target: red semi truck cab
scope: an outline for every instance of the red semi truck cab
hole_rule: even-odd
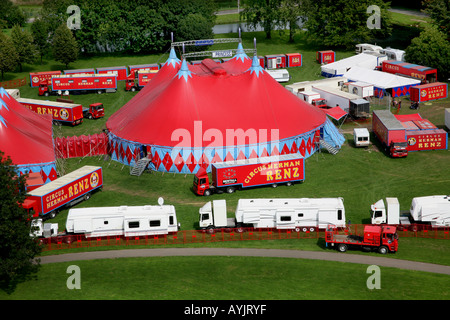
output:
[[[89,108],[83,108],[83,114],[84,118],[95,119],[101,118],[104,117],[104,107],[102,103],[95,103],[90,105],[89,104]]]
[[[313,105],[319,108],[328,108],[328,105],[326,104],[326,100],[321,98],[317,99],[313,99],[312,101],[312,105]]]
[[[407,145],[407,141],[405,140],[392,140],[390,146],[390,155],[393,157],[406,157],[408,154]]]
[[[304,160],[302,156],[298,154],[287,154],[285,155],[275,156],[215,163],[211,164],[212,178],[211,182],[205,168],[200,168],[194,177],[193,185],[193,189],[196,194],[208,196],[214,193],[220,193],[224,192],[231,193],[238,189],[243,189],[249,187],[265,186],[269,185],[275,187],[279,184],[291,185],[295,182],[301,182],[305,179],[304,166]]]

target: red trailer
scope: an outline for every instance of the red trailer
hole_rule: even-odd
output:
[[[22,205],[30,214],[33,218],[41,216],[50,217],[54,217],[59,210],[63,209],[66,205],[70,206],[81,201],[89,199],[92,192],[99,189],[103,186],[102,171],[102,167],[89,166],[85,166],[42,186],[28,192],[28,196]]]
[[[117,67],[111,67],[97,68],[97,74],[112,74],[117,76],[117,80],[121,81],[122,80],[126,80],[128,76],[128,68],[125,66],[119,66]]]
[[[285,68],[286,66],[286,62],[287,58],[285,54],[278,54],[276,55],[266,55],[265,58],[265,65],[267,69],[276,69]]]
[[[265,68],[265,57],[263,56],[258,56],[257,58],[259,61],[261,67],[264,68]]]
[[[150,70],[159,70],[159,65],[157,64],[145,64],[141,65],[135,65],[129,66],[129,70],[130,74],[134,71],[139,71],[147,69]]]
[[[439,82],[435,82],[433,83],[426,84],[415,86],[410,88],[410,100],[414,102],[422,102],[447,98],[448,94],[448,84]]]
[[[117,76],[110,74],[74,74],[72,75],[67,75],[53,76],[50,81],[41,81],[39,88],[39,95],[48,96],[52,94],[62,95],[65,91],[76,93],[81,93],[96,92],[100,94],[104,92],[117,92]]]
[[[396,60],[386,60],[382,62],[382,71],[398,75],[404,76],[421,80],[424,84],[428,83],[432,83],[437,81],[437,69],[418,65],[400,61]]]
[[[44,72],[30,73],[30,83],[31,87],[38,87],[41,81],[47,81],[51,79],[53,75],[60,75],[63,73],[60,71],[48,71]]]
[[[427,119],[423,119],[419,114],[403,115],[394,115],[388,110],[375,110],[373,113],[373,124],[372,128],[375,134],[385,147],[389,147],[391,156],[396,157],[403,157],[407,156],[408,152],[416,151],[437,150],[445,150],[448,146],[448,134],[444,129],[439,129]]]
[[[81,124],[83,121],[83,108],[81,104],[77,104],[57,102],[40,100],[34,99],[18,98],[17,101],[27,108],[38,114],[51,114],[54,121],[66,123],[73,125]]]
[[[90,68],[86,69],[80,69],[64,70],[64,74],[66,75],[73,74],[77,74],[81,75],[88,74],[95,74],[95,69],[93,68]]]
[[[320,51],[316,52],[316,61],[322,64],[326,64],[330,63],[335,62],[335,52],[330,50],[325,50],[327,51]]]
[[[291,185],[295,182],[301,182],[305,179],[304,164],[304,159],[298,154],[287,154],[285,155],[266,157],[244,160],[238,160],[211,164],[212,172],[212,181],[210,184],[208,174],[204,168],[200,168],[194,177],[193,190],[198,195],[203,195],[207,196],[213,193],[221,193],[223,192],[232,193],[237,189],[244,189],[250,187],[265,186],[269,185],[275,187],[279,184],[284,184]]]
[[[299,53],[289,53],[291,54],[286,54],[287,64],[286,66],[289,67],[297,67],[302,66],[302,55]]]
[[[389,150],[389,152],[392,157],[406,157],[408,153],[407,146],[406,135],[406,131],[402,124],[395,117],[389,110],[374,110],[373,113],[372,125],[372,129],[376,136],[380,141],[385,148]]]
[[[385,254],[389,252],[397,252],[398,248],[398,236],[396,226],[380,226],[366,225],[364,228],[364,232],[362,236],[358,235],[344,234],[339,234],[335,226],[328,226],[325,233],[326,246],[334,247],[340,252],[344,252],[352,248],[360,248],[366,251],[370,251],[375,250],[382,254]]]
[[[135,91],[140,90],[155,76],[158,71],[159,70],[152,70],[144,69],[140,71],[133,71],[127,78],[125,89],[127,91]]]

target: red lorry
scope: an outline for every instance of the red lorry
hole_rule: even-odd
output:
[[[125,66],[120,66],[116,67],[109,67],[97,68],[96,70],[98,74],[113,74],[117,76],[117,80],[121,81],[122,80],[126,80],[128,76],[128,68]]]
[[[432,83],[437,81],[437,69],[429,67],[417,65],[406,62],[395,60],[386,60],[382,62],[382,71],[411,78],[420,79],[424,83]]]
[[[79,93],[96,92],[100,94],[104,92],[117,92],[117,76],[113,74],[69,74],[67,75],[53,76],[49,81],[47,80],[41,81],[39,87],[39,96],[60,95],[67,91],[74,93]]]
[[[44,81],[48,81],[53,77],[51,76],[60,75],[63,73],[60,71],[45,71],[47,72],[42,72],[30,73],[30,86],[33,87],[39,87],[40,82]]]
[[[155,76],[158,71],[159,70],[155,70],[143,69],[145,70],[140,70],[132,71],[128,77],[127,76],[125,90],[128,91],[136,91],[140,90]]]
[[[434,100],[443,99],[447,98],[448,94],[448,84],[440,82],[433,82],[435,83],[424,84],[416,86],[410,88],[410,100],[414,102],[420,102],[418,103]]]
[[[269,185],[275,187],[279,184],[291,185],[295,182],[301,182],[305,179],[304,164],[304,158],[297,154],[288,154],[285,155],[266,157],[244,160],[239,160],[216,163],[211,164],[212,176],[212,182],[210,183],[208,174],[203,167],[198,170],[194,177],[193,187],[195,194],[208,196],[214,193],[224,193],[222,192],[232,193],[236,190],[250,187],[265,186]]]
[[[443,150],[447,149],[448,143],[448,133],[444,130],[438,128],[426,119],[424,119],[418,114],[398,115],[394,115],[388,110],[373,110],[372,129],[376,136],[389,151],[392,157],[406,157],[408,153],[414,151],[437,150]]]
[[[27,197],[22,205],[29,213],[30,217],[36,218],[37,217],[51,218],[55,217],[57,212],[67,206],[73,205],[81,201],[89,199],[92,192],[103,187],[102,168],[94,166],[85,166],[37,188],[27,192]]]
[[[370,251],[375,250],[381,254],[385,254],[389,252],[397,252],[398,248],[398,238],[396,226],[378,226],[368,225],[364,226],[364,231],[363,235],[340,234],[335,226],[329,225],[325,232],[326,247],[330,246],[335,248],[340,252],[345,252],[349,249],[354,248],[360,248],[366,251]]]

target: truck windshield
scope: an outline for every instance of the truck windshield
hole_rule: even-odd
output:
[[[407,146],[407,142],[398,142],[394,144],[396,145],[395,146],[399,148],[406,148]]]

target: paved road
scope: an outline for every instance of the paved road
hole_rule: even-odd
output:
[[[231,248],[157,248],[155,249],[140,249],[118,250],[92,252],[74,253],[41,257],[41,264],[64,262],[69,262],[83,260],[106,259],[137,257],[187,256],[235,256],[258,257],[292,258],[334,261],[350,263],[373,265],[403,269],[445,274],[450,275],[450,266],[446,266],[426,263],[395,259],[382,256],[372,256],[358,255],[346,253],[305,251],[274,249]]]

